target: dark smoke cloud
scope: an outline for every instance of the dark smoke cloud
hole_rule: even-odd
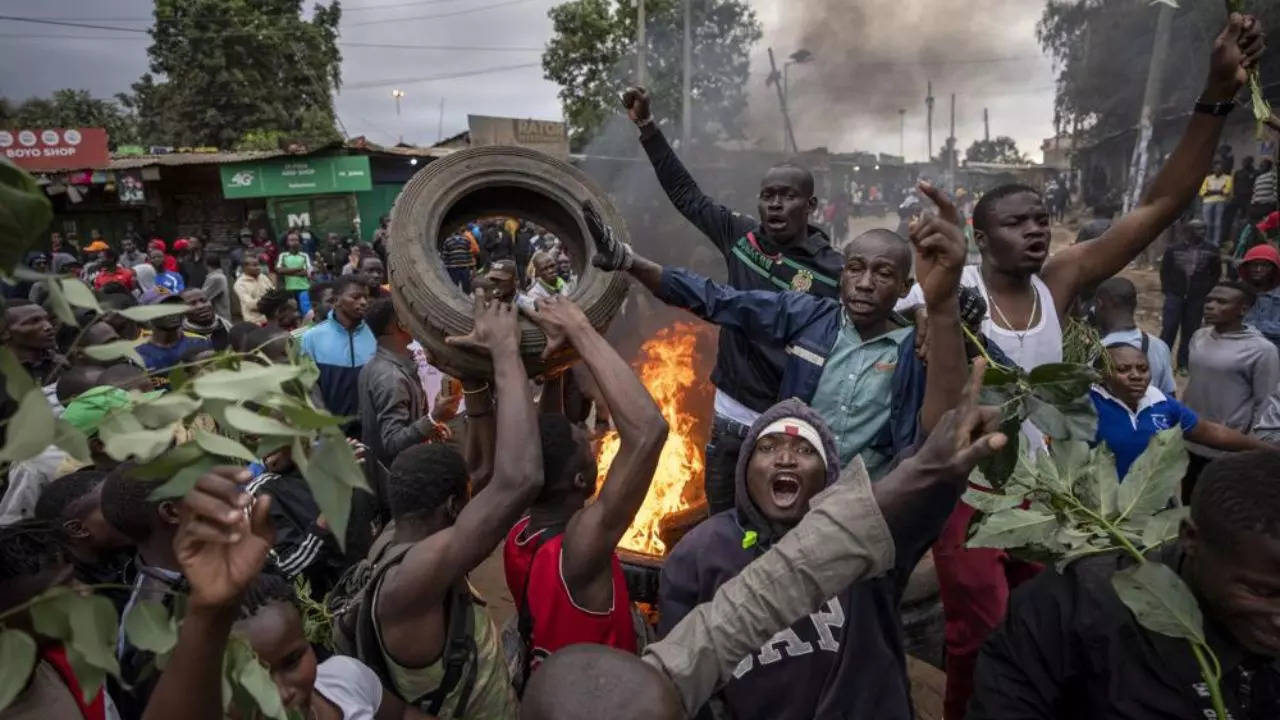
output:
[[[757,0],[756,5],[764,26],[764,37],[753,65],[751,107],[753,132],[768,147],[781,147],[782,125],[775,90],[764,85],[768,64],[765,48],[772,44],[779,63],[800,47],[814,53],[813,63],[791,67],[789,96],[800,148],[824,146],[841,151],[857,150],[899,153],[899,108],[906,108],[906,154],[909,160],[923,160],[926,154],[925,109],[926,83],[932,79],[935,99],[933,145],[936,155],[948,136],[949,94],[957,93],[957,136],[961,151],[982,135],[982,108],[990,108],[992,135],[1013,135],[1022,151],[1039,160],[1039,142],[1053,134],[1053,70],[1051,60],[1042,53],[1035,38],[1035,25],[1044,6],[1040,0]]]

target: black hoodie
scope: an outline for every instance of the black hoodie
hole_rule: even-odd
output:
[[[816,718],[874,718],[878,720],[910,720],[913,716],[898,609],[902,586],[928,544],[922,541],[906,558],[899,549],[895,568],[886,576],[853,584],[828,601],[820,611],[778,633],[771,642],[741,662],[720,696],[737,720],[808,720]],[[828,459],[826,485],[836,482],[840,471],[834,437],[817,413],[798,400],[790,399],[771,407],[753,425],[743,445],[736,470],[736,508],[718,513],[689,532],[675,547],[665,562],[660,584],[660,635],[664,635],[698,603],[710,600],[719,586],[739,573],[788,530],[768,522],[747,495],[746,468],[760,432],[773,421],[792,416],[809,422],[821,435]]]

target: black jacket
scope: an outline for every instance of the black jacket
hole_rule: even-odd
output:
[[[1077,720],[1177,720],[1212,717],[1210,700],[1195,690],[1202,680],[1190,647],[1185,641],[1153,633],[1141,627],[1113,590],[1110,580],[1115,571],[1133,562],[1122,552],[1081,560],[1069,566],[1063,575],[1048,569],[1012,594],[1005,621],[983,646],[975,674],[975,691],[967,716],[967,720]],[[1280,717],[1280,668],[1275,660],[1248,657],[1206,618],[1206,637],[1221,662],[1223,674],[1221,685],[1228,710],[1236,720],[1273,720]],[[1155,558],[1177,569],[1181,561],[1176,546],[1171,543]]]
[[[389,468],[396,457],[403,450],[426,441],[431,424],[427,398],[418,378],[416,366],[412,358],[395,354],[379,345],[374,355],[361,369],[358,382],[359,414],[361,429],[361,440],[375,459]]]
[[[809,226],[810,235],[805,240],[783,248],[774,248],[766,237],[759,220],[733,212],[704,195],[661,133],[653,126],[641,139],[661,185],[676,209],[708,237],[726,258],[728,284],[739,290],[797,290],[828,298],[837,298],[839,277],[844,260],[820,229]],[[714,385],[751,409],[761,413],[774,404],[786,357],[783,347],[762,347],[737,330],[721,329],[716,363],[711,378]]]
[[[1164,254],[1160,268],[1162,290],[1166,294],[1182,297],[1205,297],[1213,288],[1217,282],[1221,273],[1221,260],[1217,249],[1207,242],[1193,244],[1185,241],[1179,241],[1170,245]]]
[[[939,529],[944,511],[932,529],[926,521],[906,533],[917,537],[896,537],[896,567],[884,576],[852,584],[826,602],[821,609],[777,634],[772,641],[742,660],[720,696],[735,720],[834,720],[838,718],[874,718],[878,720],[910,720],[913,716],[898,607],[906,578]],[[799,400],[788,399],[766,411],[755,423],[744,442],[736,471],[736,508],[716,514],[683,537],[666,560],[660,579],[660,634],[665,634],[697,605],[711,599],[717,589],[770,547],[787,529],[773,525],[757,510],[746,489],[746,466],[760,431],[777,419],[790,416],[809,421],[822,436],[828,459],[827,484],[835,483],[839,472],[834,438],[818,415]]]

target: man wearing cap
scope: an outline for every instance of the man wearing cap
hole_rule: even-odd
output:
[[[1245,317],[1245,322],[1259,331],[1270,341],[1280,347],[1280,254],[1275,247],[1268,244],[1261,244],[1250,249],[1245,255],[1240,268],[1240,278],[1254,289],[1257,296],[1254,304]]]
[[[152,376],[153,385],[158,389],[168,389],[167,369],[183,361],[185,355],[205,349],[213,349],[208,340],[187,335],[182,330],[184,314],[180,312],[156,318],[150,322],[152,332],[147,341],[138,345],[136,349]],[[162,292],[158,289],[142,297],[142,305],[173,304],[183,305],[181,295]]]
[[[180,293],[185,287],[185,283],[182,277],[178,272],[167,269],[168,256],[164,255],[162,250],[153,247],[148,253],[149,263],[154,271],[154,290],[170,294]]]
[[[126,267],[120,264],[118,255],[115,250],[108,247],[101,254],[97,272],[92,281],[95,290],[101,290],[111,283],[118,284],[128,291],[132,291],[135,287],[134,273]]]
[[[82,252],[87,261],[85,265],[83,273],[84,277],[91,278],[98,272],[101,266],[101,254],[111,248],[103,239],[96,238],[84,248]]]

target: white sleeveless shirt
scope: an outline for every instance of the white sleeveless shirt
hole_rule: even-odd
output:
[[[1026,372],[1040,365],[1063,362],[1062,329],[1054,300],[1047,286],[1036,274],[1031,276],[1032,287],[1037,294],[1040,311],[1039,323],[1024,332],[1016,332],[999,327],[991,318],[997,314],[980,272],[979,266],[967,266],[962,270],[961,285],[978,289],[988,306],[988,312],[981,325],[982,333]]]

